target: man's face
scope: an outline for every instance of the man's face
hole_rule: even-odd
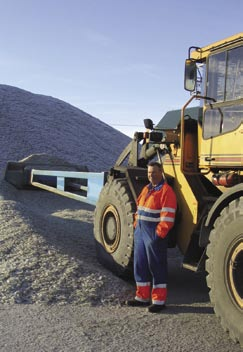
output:
[[[159,183],[160,183],[163,177],[162,173],[162,169],[155,165],[153,166],[148,166],[148,180],[153,184],[151,185],[155,186]]]

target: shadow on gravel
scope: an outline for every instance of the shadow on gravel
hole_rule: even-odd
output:
[[[206,273],[204,272],[196,273],[182,268],[181,263],[175,263],[169,258],[169,271],[168,294],[168,304],[177,305],[181,307],[188,304],[206,303],[210,302],[209,294],[209,290],[206,283]],[[198,307],[192,307],[189,309],[198,309]]]
[[[185,314],[189,313],[194,314],[214,314],[214,311],[212,307],[196,306],[175,305],[171,304],[167,306],[166,313],[167,314],[175,315],[176,314]]]
[[[49,244],[64,253],[82,260],[83,254],[92,254],[88,252],[92,249],[93,255],[95,249],[93,235],[93,224],[92,219],[94,208],[93,206],[47,192],[38,190],[17,190],[6,182],[2,181],[0,185],[1,189],[1,196],[3,201],[12,201],[16,202],[16,209],[27,224],[29,224],[32,230],[43,237]],[[86,258],[89,259],[90,255]]]

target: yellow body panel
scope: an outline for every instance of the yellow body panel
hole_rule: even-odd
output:
[[[243,167],[243,123],[239,128],[232,132],[216,136],[214,138],[201,141],[200,163],[200,167],[209,166],[214,166],[223,168],[232,167]],[[205,159],[209,157],[213,160],[209,162],[205,160]]]
[[[173,176],[174,180],[173,188],[176,194],[180,213],[180,225],[177,230],[179,232],[177,235],[177,244],[184,255],[187,249],[193,232],[197,224],[198,218],[198,202],[189,185],[184,175],[180,169],[180,159],[179,155],[174,158],[173,163],[168,155],[163,162],[164,171],[166,175]]]

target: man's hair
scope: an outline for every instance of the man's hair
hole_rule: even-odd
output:
[[[161,165],[162,166],[159,162],[156,161],[152,161],[148,163],[148,166],[156,166],[161,169]]]

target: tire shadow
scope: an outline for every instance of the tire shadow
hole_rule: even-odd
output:
[[[205,314],[214,314],[213,308],[210,305],[209,290],[207,286],[206,279],[206,272],[199,272],[197,273],[183,268],[182,266],[183,256],[179,252],[177,248],[173,249],[168,249],[168,264],[169,268],[168,289],[168,297],[167,301],[169,308],[168,314],[192,313]]]

